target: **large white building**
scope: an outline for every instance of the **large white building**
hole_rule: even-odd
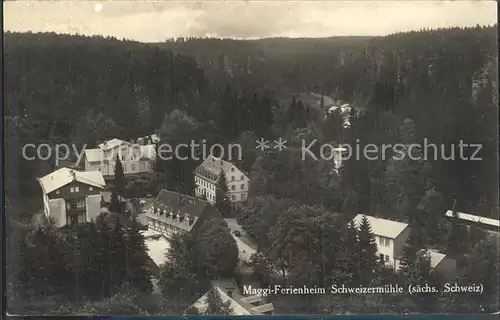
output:
[[[217,183],[222,171],[225,175],[228,186],[228,196],[232,203],[245,202],[248,198],[249,178],[234,165],[231,163],[215,157],[209,156],[195,171],[195,181],[196,185],[195,194],[199,197],[205,195],[208,201],[215,204]]]
[[[408,224],[361,214],[358,214],[353,220],[358,229],[364,216],[366,217],[371,226],[372,232],[374,234],[377,245],[377,254],[382,261],[388,266],[397,269],[397,259],[401,254],[406,242],[410,235],[410,229]]]
[[[67,168],[61,168],[41,178],[37,179],[42,189],[43,194],[44,212],[47,217],[52,217],[55,221],[57,227],[61,227],[70,224],[85,223],[95,219],[101,213],[101,193],[105,186],[105,182],[103,176],[100,171],[86,172],[77,171]]]
[[[85,171],[100,171],[105,179],[112,179],[114,175],[116,161],[117,155],[122,163],[125,176],[130,175],[136,175],[149,173],[153,171],[156,157],[156,150],[154,144],[143,145],[135,144],[115,138],[100,144],[97,149],[85,149]]]

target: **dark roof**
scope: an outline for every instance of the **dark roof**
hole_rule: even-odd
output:
[[[192,216],[199,217],[210,204],[206,201],[192,197],[187,195],[164,189],[162,189],[154,201],[154,207],[155,207],[176,213],[182,214],[186,213]]]
[[[162,189],[156,198],[152,207],[147,211],[146,216],[147,218],[165,223],[185,231],[191,231],[201,215],[208,209],[216,210],[206,201],[202,200],[186,195],[164,189]]]

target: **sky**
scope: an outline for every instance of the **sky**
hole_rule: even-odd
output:
[[[4,31],[54,32],[58,33],[113,36],[119,39],[124,38],[144,42],[163,42],[166,38],[187,37],[203,37],[207,36],[239,38],[292,37],[320,37],[357,35],[364,36],[382,36],[396,32],[431,28],[459,26],[492,25],[497,22],[497,5],[495,1],[484,1],[480,0],[430,1],[407,0],[401,1],[317,1],[313,0],[305,1],[236,1],[160,1],[156,0],[146,1],[135,0],[127,1],[84,1],[16,0],[4,2]]]

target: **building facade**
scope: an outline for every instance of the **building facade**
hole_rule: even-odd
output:
[[[164,189],[162,189],[156,198],[153,205],[146,214],[148,225],[148,230],[155,231],[160,233],[168,239],[174,235],[193,231],[205,222],[219,216],[217,211],[209,202],[186,195]]]
[[[61,168],[41,178],[37,179],[42,189],[43,195],[44,212],[47,217],[52,217],[55,221],[57,227],[61,227],[67,225],[89,222],[96,219],[101,210],[101,193],[105,188],[105,182],[101,173],[97,171],[89,172],[83,172],[65,168]]]
[[[195,193],[197,197],[205,196],[210,203],[215,203],[216,197],[216,189],[220,174],[222,171],[225,175],[228,186],[228,191],[227,196],[232,203],[238,203],[248,200],[248,191],[250,179],[240,170],[233,164],[224,160],[210,156],[195,170],[195,180],[196,186]]]
[[[410,235],[410,229],[406,223],[403,223],[371,216],[365,216],[370,224],[377,246],[377,254],[380,260],[384,262],[388,266],[397,269],[397,259],[401,254],[408,238]],[[364,215],[359,213],[353,220],[356,226],[359,228]]]
[[[156,149],[154,144],[141,145],[132,143],[118,139],[112,139],[101,144],[96,149],[86,149],[84,153],[85,157],[85,171],[100,171],[105,179],[112,179],[114,175],[117,155],[123,166],[124,175],[137,175],[153,173],[156,156]]]

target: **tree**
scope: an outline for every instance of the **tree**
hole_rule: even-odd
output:
[[[134,218],[132,218],[126,233],[127,243],[126,258],[127,256],[128,282],[133,286],[141,293],[149,293],[153,290],[151,279],[152,276],[149,267],[149,257],[148,255],[144,237],[141,233],[139,222]]]
[[[498,299],[500,263],[498,244],[491,240],[485,239],[477,244],[473,249],[468,258],[467,268],[465,273],[465,277],[468,283],[483,284],[483,293],[479,295],[471,295],[467,297],[477,306],[481,304],[485,307],[488,307],[492,310],[498,310]]]
[[[125,179],[122,162],[121,161],[118,154],[117,154],[115,162],[114,180],[114,184],[115,190],[119,195],[123,195],[123,193],[125,190]]]
[[[207,294],[206,300],[207,308],[203,315],[233,315],[234,313],[233,309],[231,306],[231,302],[229,301],[224,302],[221,297],[216,287],[213,287]]]
[[[362,272],[359,267],[358,262],[358,230],[354,221],[352,219],[347,228],[345,235],[344,245],[345,251],[345,271],[350,274],[351,281],[354,285],[359,280],[360,272]]]
[[[111,198],[110,206],[110,210],[111,212],[119,214],[123,213],[122,210],[122,204],[120,200],[116,191],[112,191]]]
[[[232,237],[227,228],[220,224],[214,223],[209,223],[204,225],[197,240],[199,247],[198,252],[200,265],[203,266],[203,270],[206,275],[212,278],[232,276],[238,264],[238,248],[235,239]]]
[[[360,283],[367,285],[372,281],[373,277],[373,271],[376,265],[378,259],[376,255],[377,247],[374,234],[372,232],[370,223],[367,217],[363,216],[359,226],[358,239],[358,264],[360,272]]]
[[[217,180],[216,189],[216,195],[215,206],[222,216],[226,217],[231,214],[231,203],[228,197],[228,185],[224,171],[222,169],[219,175],[219,179]]]

